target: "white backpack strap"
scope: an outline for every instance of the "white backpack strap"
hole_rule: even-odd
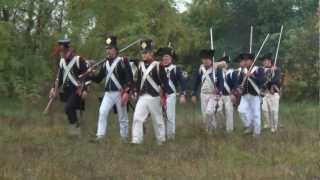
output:
[[[227,82],[227,80],[228,72],[223,71],[223,75],[224,87],[228,93],[229,95],[231,91],[229,86]]]
[[[71,70],[76,63],[78,60],[79,62],[79,56],[74,56],[73,58],[67,66],[66,63],[64,59],[60,59],[63,61],[61,63],[64,70],[63,77],[63,86],[67,78],[76,86],[79,86],[78,82],[77,82],[75,77],[70,73],[71,71]]]
[[[170,65],[170,66],[166,68],[167,77],[168,79],[168,83],[170,87],[173,91],[175,93],[176,93],[176,89],[174,84],[170,77],[171,73],[171,71],[174,71],[175,74],[176,70],[176,66],[174,65]]]
[[[109,62],[110,61],[106,61],[106,69],[108,73],[107,72],[106,80],[106,84],[108,83],[110,79],[111,79],[119,90],[121,90],[122,87],[118,80],[115,76],[113,72],[114,72],[115,69],[118,64],[122,59],[123,58],[117,57],[115,61],[112,63],[111,68]]]
[[[215,62],[212,67],[212,76],[213,82],[212,83],[214,87],[216,80],[216,73],[215,75],[216,71],[216,67]],[[211,79],[210,78],[210,80],[211,80]]]
[[[254,81],[249,77],[248,80],[253,87],[257,94],[260,95],[260,90]]]
[[[216,73],[213,71],[213,68],[211,68],[207,70],[203,67],[202,74],[203,72],[202,77],[202,84],[205,80],[209,80],[212,84],[214,87],[214,84],[211,79],[210,77],[210,73],[214,73],[212,74]],[[214,82],[215,80],[215,75],[213,75],[214,80],[213,78]]]
[[[241,75],[242,69],[240,66],[238,69],[237,77],[239,77]]]
[[[257,94],[260,95],[260,89],[259,88],[253,80],[249,77],[248,80],[253,87]],[[258,67],[256,66],[254,66],[251,71],[251,73],[253,73],[258,70]]]
[[[207,71],[203,65],[201,65],[199,71],[199,73],[202,73],[202,83],[203,83],[206,77],[205,75]]]
[[[65,64],[65,59],[63,58],[61,58],[59,64],[59,68],[63,68],[65,66],[62,64]]]
[[[77,68],[80,69],[80,57],[79,55],[76,61]]]
[[[254,66],[251,70],[251,73],[254,73],[257,69],[258,71],[258,66]]]
[[[156,92],[160,93],[160,88],[149,75],[149,74],[155,66],[159,66],[159,63],[156,61],[155,61],[149,65],[147,69],[145,67],[144,62],[142,62],[141,67],[141,69],[143,73],[143,75],[140,86],[140,88],[141,90],[143,86],[146,80],[147,80],[154,89],[155,91],[156,89]]]

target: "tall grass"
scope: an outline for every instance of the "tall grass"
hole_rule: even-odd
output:
[[[178,106],[177,125],[177,136],[175,142],[169,142],[162,146],[156,146],[154,138],[154,133],[150,121],[147,121],[147,132],[144,145],[136,146],[119,141],[119,131],[118,124],[113,114],[110,118],[107,139],[101,144],[93,144],[88,141],[94,137],[96,128],[98,104],[96,98],[90,98],[87,103],[91,105],[87,107],[82,124],[82,138],[72,138],[67,135],[65,129],[67,121],[60,103],[56,103],[53,107],[54,111],[48,116],[43,116],[41,112],[45,102],[39,102],[30,104],[10,99],[1,99],[0,108],[0,179],[45,180],[57,179],[61,180],[86,179],[90,180],[119,179],[214,179],[320,179],[320,145],[319,106],[311,103],[298,104],[290,103],[281,103],[280,120],[284,127],[279,133],[273,135],[265,130],[258,140],[242,134],[242,127],[237,116],[235,133],[226,134],[221,130],[213,135],[207,135],[199,126],[200,117],[198,109],[194,109],[193,105]]]

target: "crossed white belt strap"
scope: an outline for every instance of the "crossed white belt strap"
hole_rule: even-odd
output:
[[[144,63],[145,62],[141,62],[140,66],[143,73],[143,76],[141,82],[140,88],[141,90],[143,86],[146,80],[147,80],[154,89],[156,92],[160,93],[160,86],[156,84],[154,80],[150,77],[149,73],[151,72],[154,67],[159,65],[157,61],[152,62],[146,70]]]
[[[171,65],[165,69],[167,70],[168,83],[170,87],[173,91],[175,93],[176,93],[176,89],[174,84],[170,77],[171,71],[174,70],[175,70],[176,66],[175,65]]]
[[[230,88],[230,87],[227,83],[227,75],[233,72],[228,72],[230,73],[226,72],[228,73],[224,72],[223,73],[224,83],[224,87],[228,93],[229,95],[231,91]]]
[[[257,94],[260,94],[260,89],[259,88],[253,80],[249,77],[248,80],[253,87]],[[258,68],[256,66],[252,68],[251,73],[255,72]]]
[[[214,73],[213,68],[211,68],[207,70],[206,70],[204,66],[201,66],[201,70],[203,75],[202,76],[202,84],[206,79],[209,80],[212,84],[214,88],[215,85],[210,78],[210,76],[209,76],[212,71],[213,75],[213,80],[215,80],[215,71]]]
[[[78,63],[79,59],[79,56],[74,56],[73,58],[68,65],[66,63],[64,58],[63,57],[60,61],[60,67],[62,67],[64,71],[63,76],[63,84],[62,84],[63,86],[67,78],[76,86],[79,86],[79,83],[77,82],[75,77],[71,74],[71,70],[75,63]]]
[[[119,57],[117,57],[114,62],[113,62],[111,66],[110,67],[109,61],[106,61],[106,69],[108,73],[106,79],[106,86],[110,79],[111,79],[119,90],[121,90],[122,87],[118,80],[115,76],[113,72],[114,72],[115,69],[118,64],[122,59]]]

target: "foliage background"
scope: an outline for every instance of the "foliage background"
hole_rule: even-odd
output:
[[[214,26],[214,45],[216,49],[216,57],[219,58],[225,50],[232,58],[242,51],[248,51],[250,25],[254,25],[254,52],[258,49],[267,32],[271,33],[272,37],[263,53],[275,51],[280,26],[284,24],[284,32],[282,44],[279,54],[279,65],[284,72],[284,80],[283,97],[292,100],[317,100],[319,93],[319,17],[317,13],[318,0],[267,0],[194,0],[188,4],[188,10],[184,12],[177,11],[175,1],[171,0],[124,0],[120,1],[104,0],[0,0],[0,90],[1,96],[15,96],[27,99],[34,99],[46,94],[54,76],[55,60],[51,55],[57,40],[67,33],[72,40],[73,46],[79,54],[89,59],[98,59],[104,57],[104,42],[105,34],[111,32],[119,37],[120,48],[141,37],[146,37],[154,39],[158,47],[167,45],[170,40],[173,44],[179,55],[178,63],[191,73],[199,62],[197,56],[199,49],[209,47],[209,27]],[[132,48],[125,53],[133,57],[139,57],[138,48]]]

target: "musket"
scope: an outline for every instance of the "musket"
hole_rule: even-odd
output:
[[[213,44],[213,31],[212,33],[213,29],[214,28],[210,27],[210,38],[211,50],[213,50],[214,49]]]
[[[213,29],[211,26],[209,31],[210,35],[210,44],[211,46],[210,45],[211,50],[214,50],[213,39]],[[214,69],[216,65],[215,63],[215,59],[213,55],[212,59],[213,63],[212,61],[213,67]]]
[[[282,24],[281,28],[278,41],[276,52],[274,62],[274,66],[276,66],[277,62],[278,54],[281,40],[283,31],[283,26]],[[274,68],[272,71],[272,76],[273,78],[275,71],[274,73]]]
[[[248,78],[248,76],[245,76],[242,81],[240,85],[239,92],[238,90],[233,93],[235,95],[236,99],[234,103],[234,106],[237,107],[240,103],[241,93],[242,95],[244,85],[246,81]],[[256,63],[257,59],[259,56],[265,44],[268,40],[270,36],[270,34],[268,33],[263,42],[257,54],[254,59],[254,61],[250,67],[248,71],[248,73],[250,73],[252,69],[253,68],[255,63]]]
[[[250,40],[249,44],[250,48],[249,46],[249,53],[252,53],[252,49],[253,35],[253,27],[251,24],[250,31],[250,38],[249,42]]]
[[[257,59],[259,56],[261,52],[261,51],[263,48],[265,44],[268,40],[270,36],[270,34],[268,33],[261,46],[256,56],[255,57],[253,62],[248,71],[248,73],[250,73],[252,69],[253,68],[255,63],[256,63]],[[241,83],[240,87],[242,87],[243,89],[244,84],[246,81],[248,77],[249,76],[245,76]]]
[[[121,53],[128,49],[129,48],[133,46],[142,40],[140,39],[137,40],[131,43],[125,47],[120,50],[119,49],[119,53]],[[95,64],[90,67],[93,68],[97,67],[102,64],[102,63],[106,61],[104,58],[103,60],[101,60]]]
[[[213,41],[213,29],[211,26],[210,31],[210,38],[211,46],[211,50],[214,50]],[[220,99],[219,97],[216,97],[216,103],[215,107],[214,114],[216,114],[219,107],[219,103],[217,103],[221,100]],[[215,61],[214,56],[212,57],[213,63],[213,68],[215,68]],[[215,71],[212,72],[215,73]]]
[[[214,50],[213,41],[213,29],[211,26],[210,31],[210,38],[211,50]],[[214,65],[214,60],[215,62],[214,56],[212,57],[213,63]]]
[[[168,134],[167,130],[168,118],[167,113],[167,109],[166,111],[167,107],[164,105],[162,105],[162,114],[164,119],[166,130],[166,136]]]
[[[119,49],[119,53],[120,53],[135,45],[136,44],[141,41],[141,38],[139,38],[139,39],[131,43],[125,47],[120,50]],[[102,64],[107,60],[104,60],[106,59],[101,60],[89,67],[93,69],[96,68]],[[90,72],[88,71],[84,73],[79,76],[81,78],[87,76]]]
[[[60,68],[58,68],[58,69],[55,81],[54,82],[54,91],[56,95],[57,93],[59,84],[59,80]],[[49,101],[46,107],[43,112],[43,114],[47,114],[48,113],[51,106],[55,98],[55,96],[51,96],[53,97],[50,97]]]

